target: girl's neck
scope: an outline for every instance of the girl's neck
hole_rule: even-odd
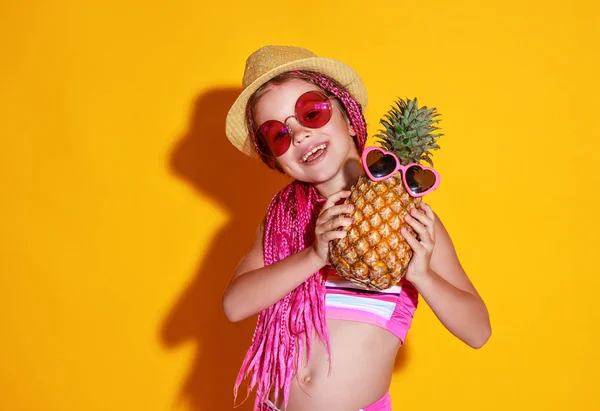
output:
[[[342,190],[349,190],[358,180],[364,173],[360,158],[350,157],[344,164],[337,174],[331,179],[321,183],[315,184],[315,187],[322,198],[327,198],[333,194]]]

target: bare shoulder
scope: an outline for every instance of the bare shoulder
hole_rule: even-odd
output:
[[[435,245],[433,253],[433,257],[436,257],[437,262],[454,263],[460,264],[454,245],[449,233],[438,214],[434,212],[435,218],[434,224],[435,236]]]
[[[258,227],[249,249],[247,253],[241,259],[233,275],[232,279],[234,279],[246,272],[260,268],[264,266],[264,261],[263,244],[265,225],[265,219],[263,218]]]
[[[431,267],[436,273],[455,286],[466,291],[477,293],[461,264],[451,237],[448,231],[436,212],[434,226],[435,232],[435,244],[431,260]]]

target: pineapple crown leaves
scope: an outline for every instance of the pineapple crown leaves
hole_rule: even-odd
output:
[[[440,121],[436,119],[439,115],[436,108],[419,107],[417,99],[403,99],[399,98],[379,122],[385,127],[374,136],[380,141],[383,148],[395,154],[403,166],[415,162],[424,161],[433,166],[430,151],[441,148],[435,141],[444,134],[434,132],[440,128],[434,126]]]

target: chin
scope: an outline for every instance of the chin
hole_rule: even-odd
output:
[[[306,181],[315,184],[323,183],[333,179],[339,174],[343,167],[341,162],[337,160],[329,160],[322,169],[316,170],[312,172],[304,174],[306,179],[311,181]]]

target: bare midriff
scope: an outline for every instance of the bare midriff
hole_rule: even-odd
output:
[[[356,411],[377,401],[387,393],[390,384],[397,352],[401,344],[399,338],[384,329],[371,324],[340,320],[327,320],[331,349],[331,374],[329,374],[329,357],[324,345],[317,339],[313,338],[310,361],[307,362],[305,357],[295,379],[291,382],[289,401],[286,411]],[[283,401],[281,397],[276,404],[278,408],[283,409]]]

